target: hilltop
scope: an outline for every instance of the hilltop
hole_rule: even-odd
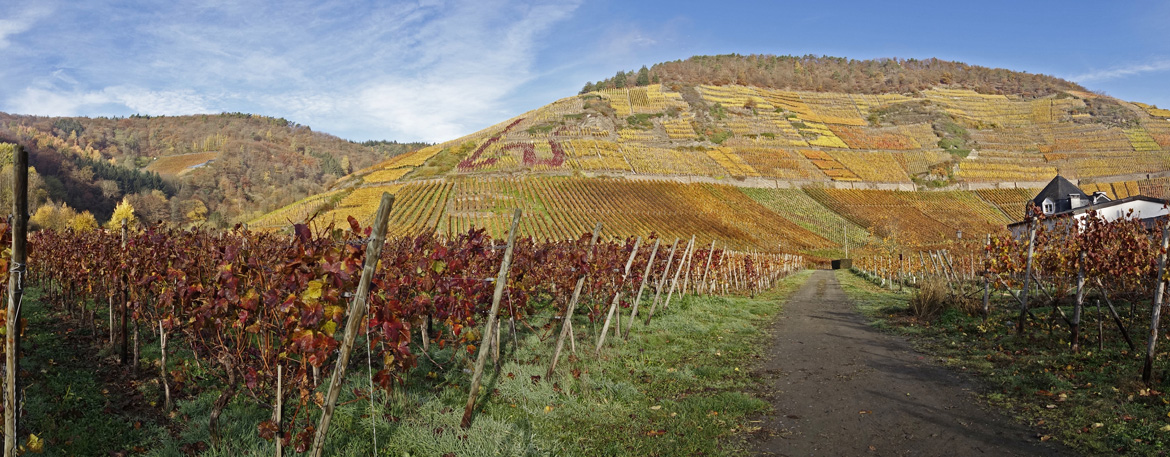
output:
[[[125,197],[133,205],[139,218],[145,221],[164,221],[180,225],[201,224],[223,227],[242,222],[328,188],[338,178],[392,156],[424,146],[416,143],[368,142],[359,145],[284,119],[239,113],[180,116],[133,116],[126,118],[45,117],[0,114],[0,142],[20,143],[29,151],[31,171],[30,207],[34,214],[42,207],[60,210],[63,203],[67,213],[88,211],[100,222],[108,218],[115,205]],[[34,223],[45,223],[61,217],[34,218]]]
[[[256,226],[277,228],[310,218],[322,224],[352,215],[367,221],[381,191],[399,194],[391,225],[398,234],[430,229],[450,234],[478,225],[500,236],[511,208],[525,209],[522,233],[545,238],[574,238],[600,220],[617,236],[660,234],[667,238],[696,236],[703,243],[719,240],[737,248],[804,252],[815,257],[842,255],[846,237],[853,246],[876,241],[889,248],[952,243],[959,231],[974,235],[997,232],[1021,216],[1024,202],[1057,173],[1089,187],[1125,195],[1141,190],[1150,195],[1164,196],[1170,170],[1170,111],[1101,95],[1057,78],[936,60],[854,60],[734,55],[696,58],[657,65],[586,86],[586,90],[475,133],[385,160],[343,178],[332,189],[252,221]],[[850,92],[828,91],[826,87],[843,87]]]

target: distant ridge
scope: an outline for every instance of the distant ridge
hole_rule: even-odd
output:
[[[661,63],[635,71],[619,72],[613,77],[594,83],[587,83],[581,93],[604,89],[616,89],[660,83],[671,85],[738,85],[801,91],[836,92],[864,94],[911,93],[942,86],[972,90],[980,94],[1017,95],[1030,98],[1041,97],[1067,91],[1088,92],[1085,88],[1075,83],[1051,76],[971,65],[933,58],[919,59],[886,58],[867,60],[857,60],[838,57],[808,55],[800,56],[747,55],[730,54],[710,56],[695,56],[687,59]]]

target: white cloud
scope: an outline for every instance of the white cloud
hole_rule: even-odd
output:
[[[107,113],[111,105],[120,106],[136,113],[155,115],[174,115],[212,112],[208,107],[206,97],[188,90],[180,91],[154,91],[131,86],[115,86],[96,91],[61,91],[50,88],[31,87],[9,102],[17,113],[32,113],[51,116],[71,116],[84,115],[96,109]]]
[[[40,115],[107,115],[135,112],[154,115],[225,111],[244,111],[287,118],[323,131],[359,138],[445,141],[514,115],[507,100],[540,75],[533,68],[544,45],[541,40],[578,10],[580,0],[445,0],[376,4],[358,8],[353,5],[292,0],[279,6],[251,0],[211,4],[196,0],[180,0],[175,4],[159,4],[143,9],[109,5],[94,6],[86,15],[100,14],[120,18],[116,23],[100,22],[83,31],[72,28],[28,31],[69,45],[40,48],[12,67],[23,69],[20,74],[0,72],[0,85],[12,88],[0,94],[1,110]],[[0,42],[17,29],[0,27]],[[67,23],[71,10],[61,10]]]
[[[3,12],[7,18],[0,18],[0,49],[4,49],[10,45],[8,37],[20,34],[32,28],[38,20],[52,13],[52,9],[49,5],[33,3],[26,5],[25,9],[17,11],[14,14],[10,11]]]
[[[1170,70],[1170,59],[1162,58],[1148,62],[1135,64],[1126,66],[1103,70],[1097,70],[1078,75],[1072,76],[1068,79],[1079,82],[1083,82],[1104,81],[1127,77],[1146,73],[1159,72]]]

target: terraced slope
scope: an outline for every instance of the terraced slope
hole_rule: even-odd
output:
[[[1054,82],[1039,90],[987,94],[987,87],[931,83],[906,93],[837,93],[735,85],[727,81],[671,82],[667,72],[654,74],[665,82],[624,88],[610,81],[587,86],[597,89],[563,99],[466,136],[389,159],[343,178],[328,197],[311,199],[256,222],[277,227],[292,214],[320,213],[319,221],[369,217],[374,196],[386,189],[400,194],[395,230],[431,229],[449,233],[477,226],[501,233],[506,213],[515,206],[526,209],[523,233],[546,238],[574,238],[600,220],[616,235],[698,236],[702,240],[717,239],[746,249],[787,250],[832,257],[841,253],[844,227],[849,227],[851,244],[876,240],[908,246],[932,246],[951,242],[959,230],[974,236],[998,231],[1021,215],[1024,202],[1057,173],[1118,198],[1140,192],[1167,195],[1170,172],[1170,117],[1164,109],[1087,92],[1075,84]],[[979,79],[960,75],[955,80],[970,83]]]

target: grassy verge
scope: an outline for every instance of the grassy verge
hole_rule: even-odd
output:
[[[40,305],[40,289],[28,288],[24,297],[22,314],[27,326],[22,346],[25,355],[21,362],[25,395],[24,410],[18,432],[23,442],[30,433],[42,441],[44,455],[122,455],[142,450],[157,441],[159,435],[165,433],[160,425],[165,421],[136,388],[140,383],[107,352],[97,350],[88,328],[81,328],[80,322]],[[100,335],[104,329],[103,323],[98,327]]]
[[[1163,378],[1149,388],[1140,382],[1141,354],[1131,352],[1109,319],[1105,321],[1103,344],[1098,345],[1098,319],[1095,309],[1085,309],[1082,349],[1078,354],[1070,352],[1068,330],[1061,322],[1049,324],[1047,317],[1052,308],[1040,308],[1033,311],[1045,321],[1030,323],[1024,336],[1016,336],[1013,324],[1019,309],[1006,298],[993,303],[991,315],[986,320],[950,309],[932,322],[911,319],[905,311],[909,295],[883,290],[851,273],[841,271],[838,276],[843,288],[862,312],[872,319],[876,326],[909,336],[918,347],[956,370],[974,374],[986,382],[987,390],[984,396],[989,403],[1007,409],[1020,420],[1042,431],[1039,439],[1055,438],[1086,454],[1165,455],[1170,449],[1170,397],[1166,371],[1170,358],[1163,349],[1157,365]]]
[[[432,348],[430,361],[423,357],[404,386],[391,393],[376,393],[373,402],[354,393],[369,390],[364,353],[358,351],[332,423],[326,453],[330,455],[372,455],[376,439],[378,455],[413,456],[475,456],[514,455],[623,456],[742,455],[748,415],[764,411],[770,405],[748,394],[758,382],[749,376],[751,366],[761,354],[765,328],[780,309],[780,303],[805,280],[808,271],[785,280],[777,289],[756,297],[688,297],[672,302],[670,309],[657,312],[649,327],[636,323],[628,341],[608,339],[600,358],[593,355],[597,326],[584,319],[577,321],[577,355],[563,358],[553,378],[545,378],[554,337],[522,332],[518,347],[505,336],[500,370],[486,373],[484,390],[492,395],[481,398],[472,427],[468,431],[458,427],[468,392],[470,359],[466,351]],[[202,455],[216,456],[272,454],[272,443],[259,439],[255,425],[269,416],[271,412],[240,396],[221,417],[225,446]],[[175,455],[208,442],[206,419],[215,391],[178,403],[182,427],[175,436],[166,436],[148,455]]]

